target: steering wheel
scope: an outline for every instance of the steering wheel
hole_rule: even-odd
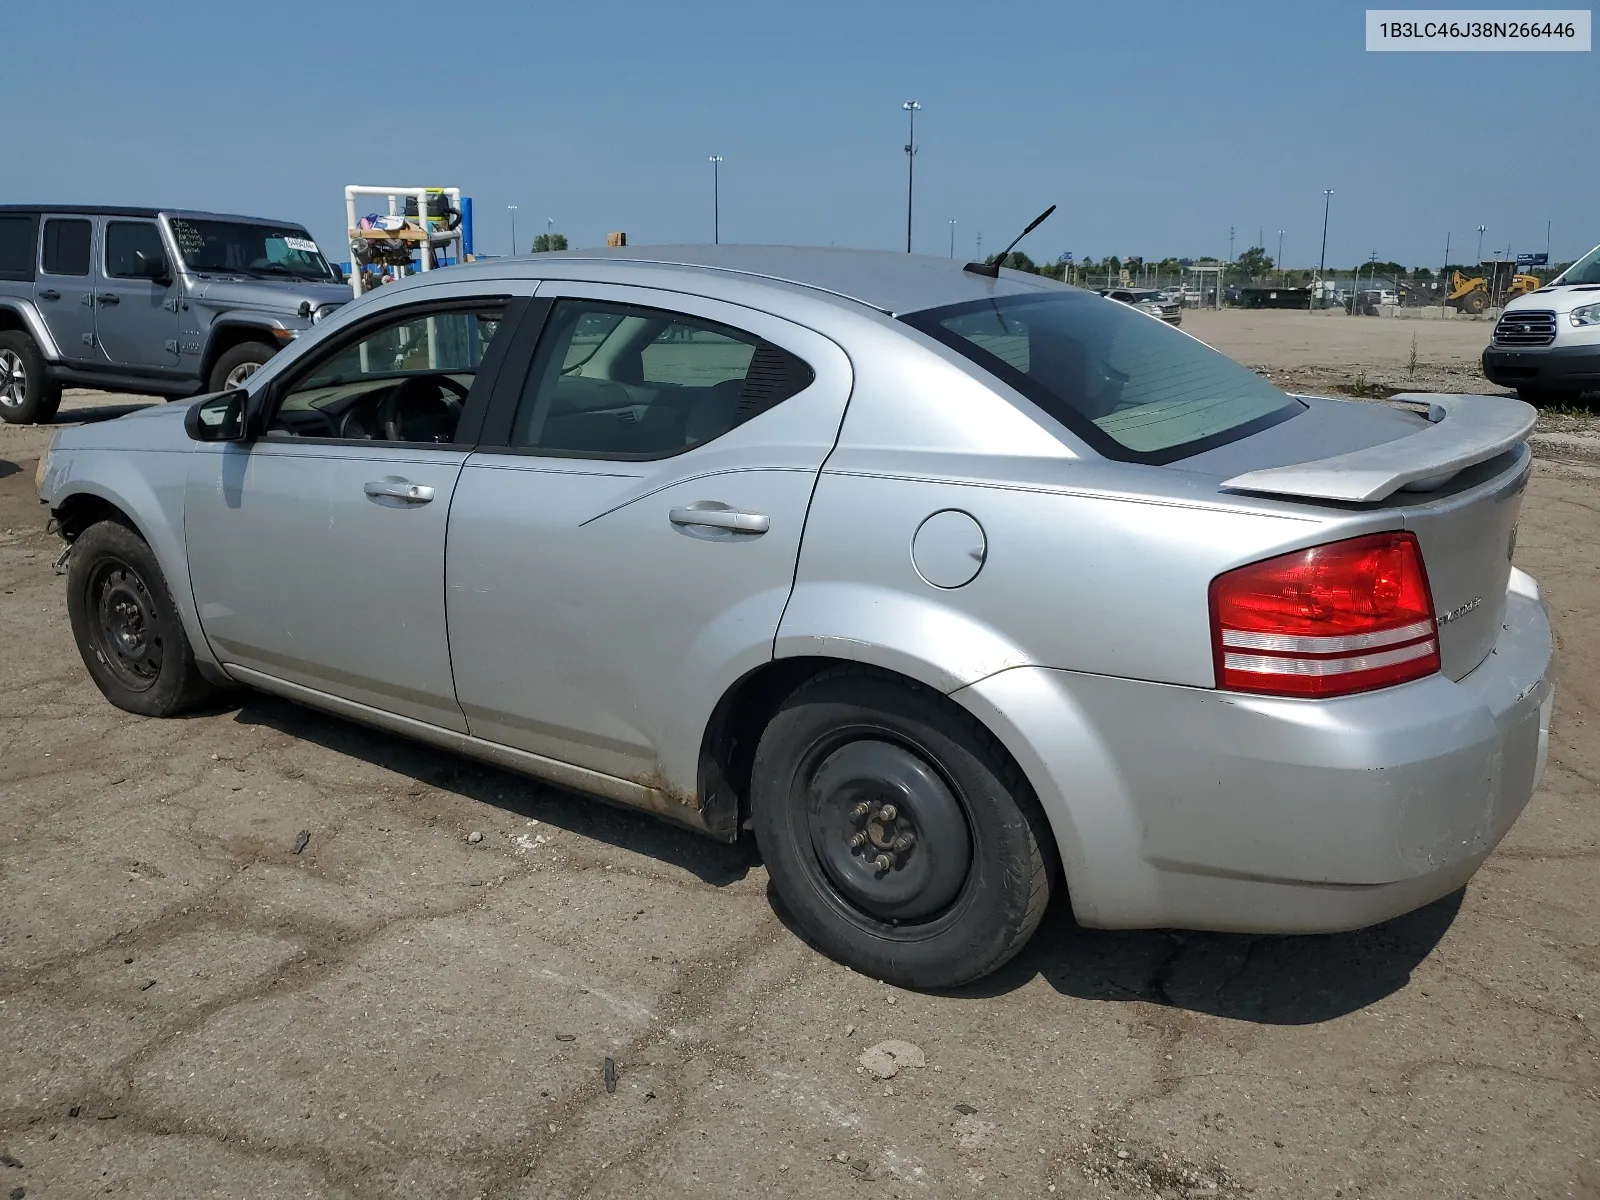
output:
[[[403,426],[407,420],[430,415],[453,417],[458,415],[468,394],[468,388],[449,375],[412,375],[382,396],[378,410],[378,422],[384,438],[390,441],[405,441]],[[454,396],[442,394],[449,391]]]

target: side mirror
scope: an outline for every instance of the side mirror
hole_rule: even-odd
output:
[[[139,275],[159,284],[170,284],[172,280],[164,255],[151,256],[142,251],[135,251]]]
[[[232,389],[191,405],[185,417],[185,429],[191,439],[203,442],[233,442],[247,440],[247,410],[248,392],[243,389]]]
[[[329,263],[330,266],[335,276],[336,280],[339,284],[345,284],[347,281],[345,274],[341,266],[336,263]]]

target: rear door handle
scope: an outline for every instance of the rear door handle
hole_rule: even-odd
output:
[[[116,305],[120,303],[120,298],[117,294],[111,293],[98,294],[98,301],[103,305]]]
[[[58,290],[46,288],[39,291],[38,295],[40,299],[55,301],[60,299],[60,294]]]
[[[748,534],[762,534],[770,530],[770,517],[765,514],[738,511],[724,507],[707,507],[685,506],[672,508],[669,512],[669,519],[674,525],[706,527]]]
[[[432,486],[385,480],[364,483],[364,492],[368,497],[394,499],[413,504],[426,504],[435,498],[435,490]]]

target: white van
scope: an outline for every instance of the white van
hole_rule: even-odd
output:
[[[1502,312],[1483,356],[1483,372],[1491,382],[1515,389],[1523,400],[1537,405],[1570,402],[1586,391],[1600,391],[1600,246],[1596,246],[1545,287],[1512,299]]]

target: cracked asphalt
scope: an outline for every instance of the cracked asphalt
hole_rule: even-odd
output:
[[[34,1197],[422,1197],[455,1200],[581,1196],[1057,1196],[1600,1197],[1600,887],[1600,727],[1600,460],[1559,441],[1543,453],[1523,514],[1517,561],[1539,577],[1552,605],[1561,657],[1550,770],[1527,812],[1465,892],[1378,928],[1333,937],[1280,938],[1081,931],[1059,905],[1024,955],[983,985],[950,996],[901,992],[852,973],[809,950],[773,908],[756,854],[274,700],[251,696],[190,719],[152,722],[110,708],[86,676],[73,646],[31,475],[49,430],[0,428],[0,817],[0,1195]],[[858,1054],[890,1037],[920,1046],[928,1064],[883,1082],[858,1067]],[[62,420],[101,416],[114,399],[69,395]]]

